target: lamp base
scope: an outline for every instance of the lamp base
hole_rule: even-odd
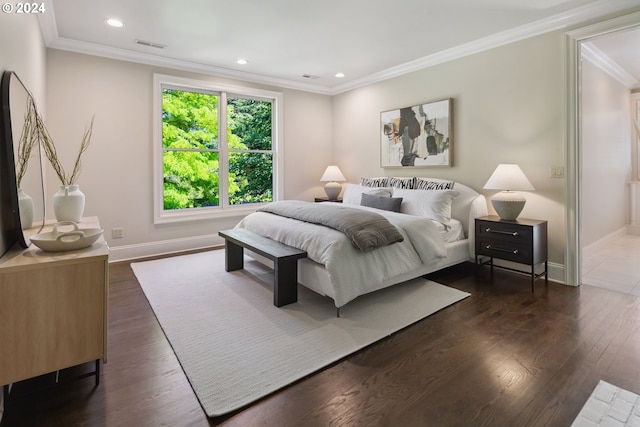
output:
[[[501,219],[506,220],[515,220],[524,208],[526,200],[521,194],[513,191],[502,191],[497,193],[491,198],[491,202],[496,212]]]
[[[331,181],[325,184],[324,188],[328,198],[332,201],[337,200],[340,193],[342,189],[342,185],[336,182]]]

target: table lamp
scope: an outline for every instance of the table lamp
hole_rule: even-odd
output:
[[[488,180],[483,188],[491,190],[503,190],[491,197],[491,202],[499,217],[504,220],[515,220],[525,206],[526,200],[523,196],[515,191],[530,191],[535,189],[517,164],[499,164]]]
[[[342,185],[337,182],[340,181],[346,181],[345,177],[337,166],[333,165],[329,165],[326,169],[320,179],[321,182],[327,182],[324,187],[326,193],[329,200],[337,200],[338,197],[342,189]]]

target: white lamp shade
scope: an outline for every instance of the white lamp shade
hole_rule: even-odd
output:
[[[330,181],[328,182],[333,182],[346,181],[345,177],[338,167],[338,166],[332,165],[328,166],[319,181],[325,182]]]
[[[483,189],[498,190],[523,191],[531,191],[535,189],[517,164],[499,164],[484,186]]]
[[[513,190],[528,191],[534,190],[533,186],[526,177],[517,164],[499,164],[488,180],[483,188],[493,190],[503,190],[496,194],[491,198],[491,202],[499,217],[504,220],[515,220],[525,206],[526,200],[523,196]]]

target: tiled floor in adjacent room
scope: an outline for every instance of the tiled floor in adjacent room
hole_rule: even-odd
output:
[[[640,296],[640,236],[627,234],[614,241],[582,259],[582,283],[633,295]]]
[[[586,403],[571,427],[596,427],[600,426],[631,427],[640,425],[640,396],[603,381],[600,382]]]

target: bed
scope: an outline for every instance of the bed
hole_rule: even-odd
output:
[[[275,202],[243,218],[236,226],[308,252],[308,258],[298,260],[298,283],[320,294],[332,298],[337,309],[361,295],[403,282],[474,258],[474,218],[487,215],[487,206],[485,197],[464,184],[433,178],[382,178],[363,178],[359,184],[346,184],[342,203],[330,202],[309,205],[323,205],[323,209],[347,209],[369,212],[382,216],[400,232],[401,241],[364,251],[354,246],[353,241],[341,231],[304,220],[299,220],[271,212],[269,208],[286,202]],[[307,202],[295,202],[296,206]]]

